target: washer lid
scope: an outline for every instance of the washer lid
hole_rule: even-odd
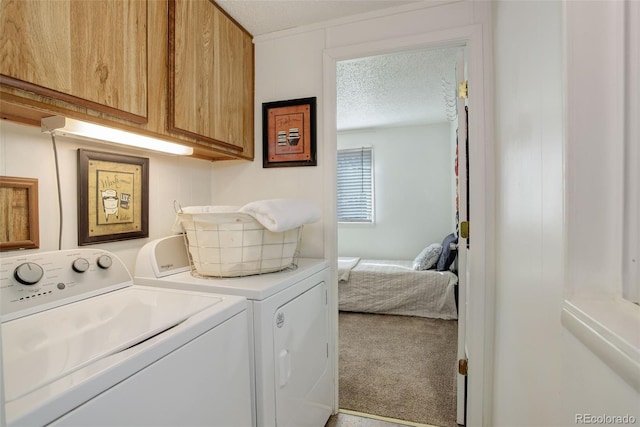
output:
[[[5,398],[7,403],[16,399],[98,360],[133,346],[182,322],[197,313],[222,301],[218,296],[174,292],[138,287],[130,287],[4,323],[2,327],[2,340],[5,383]]]

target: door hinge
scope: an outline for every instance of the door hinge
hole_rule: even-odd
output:
[[[469,222],[467,221],[462,221],[460,224],[460,237],[466,239],[470,238],[469,237]]]
[[[458,86],[458,97],[462,99],[467,99],[468,97],[468,81],[464,81],[459,83]]]
[[[458,362],[458,372],[460,375],[467,376],[468,374],[468,359],[460,359]]]

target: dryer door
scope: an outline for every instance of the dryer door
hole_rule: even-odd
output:
[[[332,383],[329,369],[328,346],[328,310],[326,284],[322,282],[276,310],[273,321],[274,339],[276,414],[277,426],[315,426],[324,425],[332,411]]]

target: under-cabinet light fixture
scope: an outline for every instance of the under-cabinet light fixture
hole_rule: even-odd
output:
[[[178,155],[189,155],[193,154],[193,148],[178,144],[133,133],[77,120],[61,116],[52,116],[41,119],[41,128],[43,132],[98,141],[105,141],[140,148]]]

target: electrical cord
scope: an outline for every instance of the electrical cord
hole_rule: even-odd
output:
[[[55,136],[53,132],[51,132],[51,138],[53,147],[55,167],[56,175],[57,188],[59,211],[59,227],[58,246],[58,250],[62,250],[62,240],[63,218],[63,211],[62,202],[60,181],[59,166]]]

